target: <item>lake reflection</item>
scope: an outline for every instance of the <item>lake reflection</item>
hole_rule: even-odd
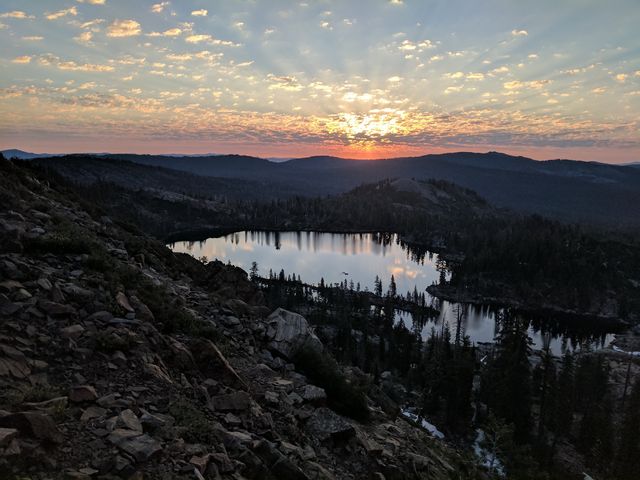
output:
[[[318,284],[323,277],[325,284],[341,283],[345,280],[360,284],[362,289],[373,291],[376,275],[380,277],[385,292],[393,274],[399,293],[413,292],[414,287],[420,292],[439,279],[440,273],[436,264],[438,258],[436,254],[428,255],[418,261],[412,258],[412,254],[400,244],[397,235],[384,235],[371,233],[355,234],[338,234],[314,232],[261,232],[245,231],[197,242],[178,242],[170,246],[173,251],[192,254],[196,259],[205,256],[210,260],[217,259],[226,263],[227,261],[248,271],[253,261],[257,261],[260,276],[267,276],[270,270],[277,274],[282,268],[287,275],[295,273],[307,283]]]
[[[464,335],[468,335],[473,343],[492,343],[499,332],[500,326],[497,320],[501,308],[468,304],[460,304],[436,300],[435,306],[439,307],[440,312],[437,318],[422,318],[415,321],[411,312],[395,311],[395,323],[402,321],[407,329],[414,330],[425,340],[430,336],[433,328],[439,333],[443,325],[448,326],[453,337],[455,332],[459,307],[462,315],[461,326]],[[532,347],[535,351],[544,349],[547,345],[553,354],[559,356],[565,353],[587,348],[595,350],[609,346],[615,335],[599,329],[599,333],[573,329],[562,322],[550,322],[519,315],[524,321],[528,321],[530,325],[528,331],[533,343]]]
[[[215,259],[238,266],[249,272],[252,262],[257,262],[260,276],[268,276],[270,270],[277,275],[282,268],[286,275],[299,275],[304,283],[318,285],[323,278],[326,285],[353,281],[354,286],[360,284],[361,289],[373,291],[376,275],[381,278],[386,293],[392,274],[397,285],[397,293],[404,295],[415,290],[422,294],[428,286],[439,281],[443,267],[436,254],[428,253],[418,258],[399,242],[397,235],[385,235],[372,233],[352,234],[339,234],[316,232],[274,232],[244,231],[196,242],[178,242],[169,246],[176,252],[187,253],[197,258]],[[564,324],[553,319],[531,321],[530,333],[536,349],[542,348],[547,341],[554,354],[559,355],[566,350],[575,350],[586,344],[593,349],[609,345],[614,336],[605,332],[595,335],[591,332],[571,335]],[[484,306],[460,304],[464,332],[474,343],[492,342],[498,332],[496,320],[497,309]],[[445,321],[454,334],[458,304],[433,299],[427,294],[428,301],[441,311],[439,317],[419,320],[415,326],[424,339],[429,336],[432,327],[439,329]],[[402,320],[408,329],[414,328],[413,316],[407,312],[396,312],[396,323]],[[449,278],[448,272],[444,271],[445,280]]]

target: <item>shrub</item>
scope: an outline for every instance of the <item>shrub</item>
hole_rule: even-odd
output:
[[[24,244],[24,249],[26,253],[41,254],[51,253],[60,255],[67,254],[87,254],[91,253],[93,245],[89,239],[82,237],[72,237],[62,234],[55,234],[50,236],[45,236],[27,240]]]
[[[95,349],[104,353],[111,354],[117,351],[127,352],[133,345],[133,339],[129,336],[121,336],[112,332],[100,331],[95,337]]]
[[[356,420],[366,420],[369,415],[369,411],[363,386],[354,385],[346,378],[337,362],[326,353],[320,353],[310,349],[302,349],[294,359],[295,366],[317,385],[325,389],[327,396],[328,405],[337,412]]]
[[[185,398],[179,398],[169,404],[169,414],[175,418],[177,425],[186,428],[183,437],[185,441],[193,443],[201,443],[216,444],[219,440],[210,420],[204,414],[201,409]]]

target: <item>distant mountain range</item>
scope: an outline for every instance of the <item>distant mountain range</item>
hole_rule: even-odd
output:
[[[41,156],[24,158],[40,158],[40,162],[69,162],[73,157],[76,165],[82,164],[82,157],[110,161],[126,161],[144,165],[188,172],[199,176],[237,179],[252,182],[254,187],[261,183],[269,193],[268,197],[299,195],[311,196],[341,193],[361,184],[374,182],[386,178],[444,179],[474,190],[494,205],[528,213],[537,213],[567,221],[584,222],[616,227],[640,227],[640,167],[567,160],[536,161],[525,157],[509,155],[497,152],[481,153],[459,152],[371,161],[353,160],[327,156],[302,158],[276,163],[265,159],[243,155],[183,156],[118,154],[90,155],[78,155],[41,160]],[[100,168],[104,176],[105,163],[100,162]],[[68,176],[74,169],[67,169]]]

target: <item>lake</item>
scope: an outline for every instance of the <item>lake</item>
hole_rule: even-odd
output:
[[[430,285],[439,281],[441,277],[448,281],[450,276],[445,263],[440,261],[437,254],[428,253],[418,256],[403,244],[395,234],[364,233],[348,234],[317,232],[281,232],[243,231],[195,242],[191,241],[176,242],[168,246],[175,252],[187,253],[197,258],[215,259],[235,265],[249,271],[253,261],[257,262],[259,275],[268,277],[270,271],[277,275],[282,269],[288,275],[299,275],[303,282],[316,285],[322,280],[327,284],[350,282],[364,290],[373,291],[376,276],[380,277],[385,293],[393,275],[399,295],[416,290],[421,294]],[[472,342],[492,342],[500,326],[495,322],[499,309],[483,306],[453,303],[432,298],[427,293],[427,298],[440,312],[439,317],[414,322],[410,312],[396,312],[396,322],[403,321],[408,329],[416,328],[425,339],[435,325],[437,330],[445,322],[451,327],[455,326],[457,309],[461,307],[463,314],[462,326]],[[574,350],[588,344],[590,348],[601,348],[610,344],[614,337],[611,332],[601,331],[594,335],[584,331],[573,332],[555,318],[529,319],[531,323],[530,332],[535,348],[542,348],[546,341],[557,356],[567,349]]]

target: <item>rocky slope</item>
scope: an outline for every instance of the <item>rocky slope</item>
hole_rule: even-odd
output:
[[[373,386],[367,390],[368,421],[356,422],[329,409],[326,391],[297,372],[292,360],[300,349],[327,356],[304,318],[282,310],[270,313],[244,271],[217,263],[203,265],[189,257],[174,255],[161,244],[96,213],[84,211],[68,192],[0,158],[0,298],[0,478],[155,478],[228,479],[257,478],[291,479],[372,478],[473,478],[475,468],[450,446],[396,415],[392,402]]]

